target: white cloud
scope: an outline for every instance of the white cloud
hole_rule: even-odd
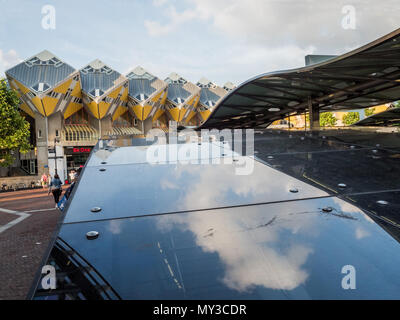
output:
[[[169,20],[169,22],[163,25],[156,21],[148,20],[144,20],[144,24],[150,36],[162,36],[168,34],[174,30],[180,25],[195,18],[196,16],[196,12],[192,10],[185,10],[179,13],[173,5],[169,5],[165,11],[165,13]]]
[[[357,239],[359,240],[364,238],[370,236],[370,233],[364,229],[360,227],[357,227],[355,231],[356,240]]]
[[[304,266],[309,256],[313,253],[313,249],[303,243],[294,243],[286,239],[286,248],[279,248],[278,244],[282,241],[281,234],[287,232],[296,233],[300,228],[303,233],[310,235],[310,228],[314,228],[315,215],[307,215],[295,218],[287,210],[279,205],[269,209],[263,206],[254,207],[248,211],[244,208],[232,209],[228,214],[220,212],[211,211],[188,215],[167,215],[160,218],[158,222],[158,228],[164,232],[173,227],[178,227],[193,233],[197,245],[201,247],[204,252],[217,253],[224,266],[224,274],[219,280],[229,288],[242,292],[250,290],[257,286],[262,286],[269,289],[286,290],[292,290],[305,283],[310,275]],[[268,223],[272,223],[264,228],[257,225]],[[301,204],[297,209],[303,210]]]
[[[151,35],[167,34],[183,23],[193,19],[204,22],[213,26],[215,30],[240,42],[263,44],[268,47],[285,44],[293,44],[303,49],[316,44],[320,50],[330,50],[325,53],[341,53],[345,47],[352,48],[372,40],[377,37],[393,30],[399,26],[398,17],[400,10],[397,0],[385,0],[381,1],[367,0],[352,1],[356,14],[356,30],[345,30],[342,26],[343,15],[342,8],[349,4],[348,0],[328,1],[315,0],[293,1],[258,0],[247,1],[239,0],[188,0],[189,8],[179,13],[173,5],[169,5],[166,15],[170,21],[163,25],[155,21],[146,21],[146,27]]]
[[[315,47],[311,46],[303,48],[293,45],[285,45],[278,47],[273,47],[269,48],[254,44],[247,46],[238,46],[228,55],[226,63],[236,66],[237,70],[241,72],[246,71],[249,77],[256,75],[263,72],[294,68],[304,65],[304,57],[309,54],[313,54],[316,50]]]
[[[22,61],[15,50],[11,49],[7,52],[6,52],[1,49],[0,50],[0,77],[1,79],[4,75],[5,77],[4,72],[8,69],[14,66]]]
[[[179,188],[179,186],[175,183],[169,180],[165,180],[165,179],[160,181],[160,185],[163,190],[169,189],[173,189],[178,190]]]
[[[342,200],[338,198],[333,198],[333,202],[339,207],[340,211],[345,212],[349,214],[354,213],[361,213],[359,208],[354,205],[353,205],[350,203]]]
[[[108,223],[107,229],[113,234],[116,235],[116,234],[120,234],[122,230],[122,225],[123,221],[121,220],[110,220]]]
[[[366,221],[372,224],[375,224],[375,222],[366,214],[356,206],[346,201],[336,198],[333,199],[333,200],[339,207],[342,212],[351,213],[357,213],[361,215]]]
[[[228,81],[232,81],[237,84],[261,73],[271,71],[298,67],[304,65],[304,55],[315,53],[315,48],[311,46],[303,49],[293,45],[284,46],[280,47],[268,48],[256,44],[252,44],[247,46],[237,45],[233,45],[228,48],[214,48],[216,50],[202,57],[200,53],[194,57],[183,50],[179,48],[175,48],[174,54],[165,54],[169,51],[161,51],[153,52],[151,56],[144,52],[136,51],[130,54],[130,61],[140,61],[141,66],[147,70],[163,79],[167,77],[172,71],[176,72],[188,80],[196,83],[201,77],[205,77],[221,85]],[[138,65],[132,64],[124,71],[128,72]]]
[[[229,203],[229,198],[233,193],[237,197],[242,197],[251,202],[265,202],[266,197],[274,199],[285,200],[293,197],[285,191],[293,187],[305,190],[311,194],[322,196],[327,195],[326,193],[288,176],[284,183],[281,180],[283,174],[275,170],[271,170],[255,160],[254,165],[254,170],[249,176],[235,176],[235,167],[224,163],[212,165],[198,165],[194,166],[182,165],[177,166],[174,175],[175,179],[189,179],[189,177],[201,177],[196,179],[192,178],[193,182],[188,184],[187,191],[182,198],[176,199],[178,208],[184,210],[189,207],[201,208],[208,207],[206,208],[218,207],[225,203]],[[273,187],[264,181],[273,181],[274,189]],[[163,184],[163,187],[168,187],[168,185]]]
[[[157,7],[158,7],[162,6],[168,2],[168,0],[153,0],[153,5]]]
[[[145,26],[149,35],[155,37],[174,37],[174,31],[187,28],[191,30],[198,27],[202,30],[193,40],[197,43],[209,43],[211,50],[207,51],[201,45],[196,55],[179,51],[188,49],[179,45],[175,46],[171,54],[161,58],[153,67],[155,71],[164,72],[164,66],[175,66],[172,68],[193,82],[204,76],[222,84],[229,80],[239,84],[249,78],[261,73],[282,70],[304,66],[304,56],[308,54],[342,54],[367,43],[399,27],[400,8],[396,0],[375,1],[371,0],[354,0],[350,3],[356,9],[356,30],[345,30],[342,26],[343,15],[342,7],[349,4],[348,0],[328,1],[318,0],[304,0],[300,1],[288,0],[254,0],[250,1],[236,0],[187,0],[183,2],[171,2],[156,0],[152,4],[157,7],[162,6],[161,19],[152,18],[145,21]]]
[[[328,1],[315,0],[295,1],[277,1],[253,0],[250,5],[248,1],[236,0],[191,0],[203,19],[208,19],[220,31],[232,37],[243,38],[248,42],[266,42],[269,46],[287,43],[295,44],[303,48],[312,44],[317,45],[321,50],[327,49],[336,51],[342,49],[344,45],[356,46],[374,39],[376,37],[391,31],[399,26],[399,22],[395,20],[400,11],[397,0],[373,1],[375,0],[352,1],[356,14],[356,30],[346,30],[342,28],[342,20],[344,16],[342,12],[343,6],[348,5],[348,0]]]

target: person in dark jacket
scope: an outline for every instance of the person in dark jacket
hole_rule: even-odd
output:
[[[79,168],[76,172],[76,176],[74,181],[71,184],[67,190],[65,191],[64,196],[61,200],[58,205],[59,210],[62,212],[63,212],[70,196],[74,188],[77,183],[77,179],[78,179],[81,172],[82,168]]]
[[[52,179],[50,183],[49,188],[48,194],[50,194],[50,192],[52,192],[56,206],[57,208],[57,204],[59,201],[60,195],[61,197],[62,190],[61,185],[62,187],[62,183],[58,175],[59,174],[55,174],[53,179]]]

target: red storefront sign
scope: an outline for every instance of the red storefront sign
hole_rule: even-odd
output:
[[[91,152],[91,148],[83,147],[79,147],[81,148],[74,148],[72,149],[73,153],[89,153]]]

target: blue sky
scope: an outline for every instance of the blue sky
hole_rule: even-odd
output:
[[[20,61],[46,49],[78,69],[97,58],[122,73],[126,73],[139,64],[162,79],[172,72],[177,72],[189,80],[195,82],[204,76],[221,85],[228,80],[238,84],[260,73],[302,66],[305,54],[340,54],[364,44],[400,27],[400,7],[397,0],[330,1],[323,0],[146,0],[82,1],[0,0],[0,74]],[[42,29],[42,7],[47,4],[54,6],[56,26],[54,30]],[[355,11],[355,29],[343,29],[342,19],[347,14],[342,11],[345,5],[351,5]]]

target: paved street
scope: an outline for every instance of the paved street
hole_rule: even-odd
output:
[[[54,203],[52,195],[47,195],[47,190],[37,189],[33,190],[0,193],[0,300],[7,299],[24,299],[32,284],[33,279],[38,269],[57,224],[61,216],[60,212],[54,208]]]

